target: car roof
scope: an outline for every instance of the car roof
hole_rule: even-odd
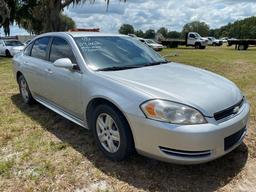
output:
[[[105,36],[114,37],[129,37],[131,36],[121,34],[109,33],[93,32],[50,32],[42,34],[38,36],[37,37],[37,38],[47,36],[57,36],[57,35],[61,36],[65,35],[69,35],[73,37],[107,37]]]
[[[93,32],[66,32],[69,34],[74,37],[78,37],[89,36],[128,36],[126,35],[119,34],[109,33]]]

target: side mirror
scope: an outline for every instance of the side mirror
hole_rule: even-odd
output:
[[[70,59],[68,58],[62,58],[57,60],[52,64],[56,67],[63,68],[70,69],[70,70],[74,68],[75,65],[73,64],[72,63]]]

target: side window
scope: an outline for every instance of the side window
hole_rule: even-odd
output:
[[[0,45],[3,46],[3,42],[4,41],[0,40]]]
[[[195,38],[195,35],[194,34],[190,34],[189,37],[191,38]]]
[[[46,58],[48,45],[49,43],[50,37],[43,37],[39,39],[37,39],[34,43],[34,45],[31,52],[31,56],[34,57],[45,60],[47,60]]]
[[[68,58],[73,62],[71,63],[75,64],[77,63],[74,55],[72,50],[70,46],[67,42],[67,41],[61,38],[55,37],[52,42],[50,54],[50,61],[52,62],[54,62],[58,59],[63,58]]]
[[[32,43],[28,45],[24,51],[24,55],[29,56],[30,56],[32,47],[33,47],[33,43]]]

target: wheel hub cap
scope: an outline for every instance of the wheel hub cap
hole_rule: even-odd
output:
[[[27,101],[29,97],[28,91],[27,88],[27,84],[23,78],[20,83],[21,94],[23,98],[23,99]]]
[[[107,114],[103,113],[98,116],[96,123],[96,129],[98,138],[101,144],[104,149],[111,153],[114,153],[118,151],[120,144],[120,135],[119,130],[115,122],[111,116]]]

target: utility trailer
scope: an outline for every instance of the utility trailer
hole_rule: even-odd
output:
[[[161,44],[169,48],[177,48],[178,46],[182,46],[182,45],[186,46],[190,46],[194,47],[198,49],[205,49],[207,45],[208,41],[200,36],[198,33],[194,32],[190,32],[186,34],[186,36],[185,40],[175,39],[169,39],[161,40]]]
[[[249,46],[256,46],[256,39],[240,39],[236,40],[230,39],[232,40],[228,40],[228,46],[230,46],[235,45],[235,49],[240,50],[247,50]]]
[[[185,40],[173,39],[169,39],[167,40],[163,40],[162,39],[161,44],[169,48],[177,48],[179,46],[185,45],[184,46],[186,45],[186,41]]]

